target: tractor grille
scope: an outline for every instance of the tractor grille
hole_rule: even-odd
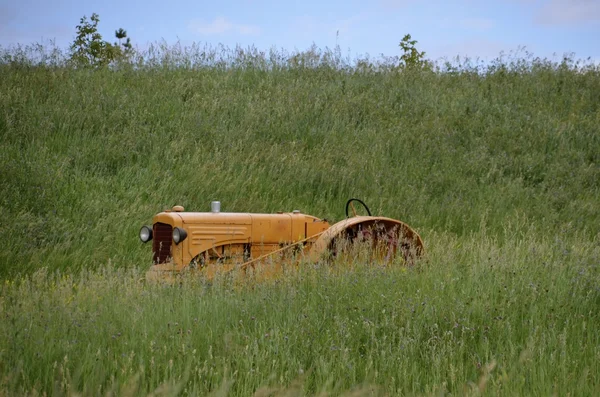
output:
[[[172,226],[167,224],[161,223],[155,223],[153,227],[153,262],[156,264],[160,264],[168,262],[172,256],[171,254],[172,236]]]

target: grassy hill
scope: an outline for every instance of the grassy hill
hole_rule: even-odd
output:
[[[475,394],[487,386],[499,394],[563,394],[568,391],[591,395],[598,390],[600,275],[600,69],[537,59],[497,61],[482,69],[463,65],[432,71],[398,69],[394,64],[349,62],[317,52],[315,62],[305,62],[306,54],[248,54],[222,51],[220,62],[189,54],[166,52],[141,66],[97,70],[35,65],[3,54],[0,70],[0,276],[6,280],[0,298],[4,318],[0,327],[0,390],[22,394],[35,390],[94,393],[125,392],[135,377],[134,393],[146,394],[165,384],[164,393],[206,393],[220,389],[244,396],[268,385],[311,394],[321,391],[340,393],[362,384],[384,393],[427,394],[443,391]],[[428,261],[418,268],[384,273],[368,268],[332,277],[311,270],[288,283],[241,290],[197,285],[175,290],[139,285],[136,281],[151,262],[150,248],[139,243],[137,232],[155,213],[177,204],[194,211],[208,210],[210,200],[220,200],[225,211],[264,212],[299,210],[335,221],[343,218],[343,205],[349,197],[361,197],[376,214],[402,219],[421,233],[429,252]],[[176,324],[184,334],[175,338],[164,323]]]
[[[352,195],[363,199],[379,214],[402,219],[426,234],[431,230],[461,235],[476,233],[482,228],[500,238],[508,224],[528,224],[546,235],[566,231],[590,238],[599,234],[600,77],[597,68],[582,72],[543,61],[507,64],[484,73],[451,73],[375,71],[327,66],[307,67],[284,64],[270,70],[256,60],[254,65],[225,68],[216,66],[193,69],[154,66],[136,70],[77,70],[61,67],[33,67],[5,64],[0,67],[1,213],[0,239],[4,242],[0,257],[0,274],[6,275],[41,267],[75,269],[94,267],[109,260],[122,266],[148,264],[147,249],[137,242],[137,229],[158,211],[178,203],[190,210],[207,210],[210,200],[219,199],[226,210],[255,212],[298,209],[330,219],[341,219],[344,201]]]

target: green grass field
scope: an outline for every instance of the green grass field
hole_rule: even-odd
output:
[[[436,395],[600,395],[600,68],[568,60],[557,63],[528,56],[503,58],[484,66],[458,62],[429,71],[397,69],[391,60],[354,62],[326,49],[293,54],[232,49],[162,47],[151,48],[134,66],[98,70],[77,69],[61,64],[56,52],[37,66],[35,49],[0,49],[0,279],[0,395],[311,395],[315,394]],[[391,269],[358,260],[349,264],[302,264],[300,270],[269,284],[220,279],[209,285],[199,280],[187,280],[180,287],[148,285],[141,280],[151,261],[151,248],[140,243],[136,233],[155,213],[179,203],[192,211],[208,211],[210,200],[220,200],[224,211],[266,212],[299,210],[334,221],[343,219],[343,205],[349,197],[361,197],[376,214],[401,219],[417,230],[425,241],[427,255],[416,267]]]

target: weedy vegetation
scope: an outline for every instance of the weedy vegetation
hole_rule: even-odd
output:
[[[597,395],[600,391],[600,68],[568,56],[558,61],[536,58],[527,53],[508,54],[488,63],[459,58],[443,63],[426,61],[409,35],[403,42],[406,57],[350,59],[338,50],[312,48],[303,52],[157,44],[144,51],[127,50],[127,57],[80,64],[52,45],[0,49],[0,276],[0,395],[277,395],[281,394],[470,395]],[[219,278],[210,284],[195,278],[175,286],[149,285],[142,280],[151,260],[150,248],[139,243],[136,232],[157,212],[178,203],[188,210],[207,210],[210,200],[220,200],[225,211],[266,212],[295,209],[339,221],[346,198],[362,197],[375,213],[403,220],[420,232],[428,255],[415,267],[386,267],[358,260],[348,263],[306,263],[270,282]]]

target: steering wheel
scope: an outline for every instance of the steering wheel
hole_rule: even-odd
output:
[[[371,216],[371,212],[367,205],[361,200],[356,198],[352,198],[347,201],[345,209],[345,213],[347,218],[349,217],[349,210],[351,207],[353,215],[353,216],[357,216],[356,211],[353,204],[351,203],[354,201],[359,202],[366,210],[369,216]]]

